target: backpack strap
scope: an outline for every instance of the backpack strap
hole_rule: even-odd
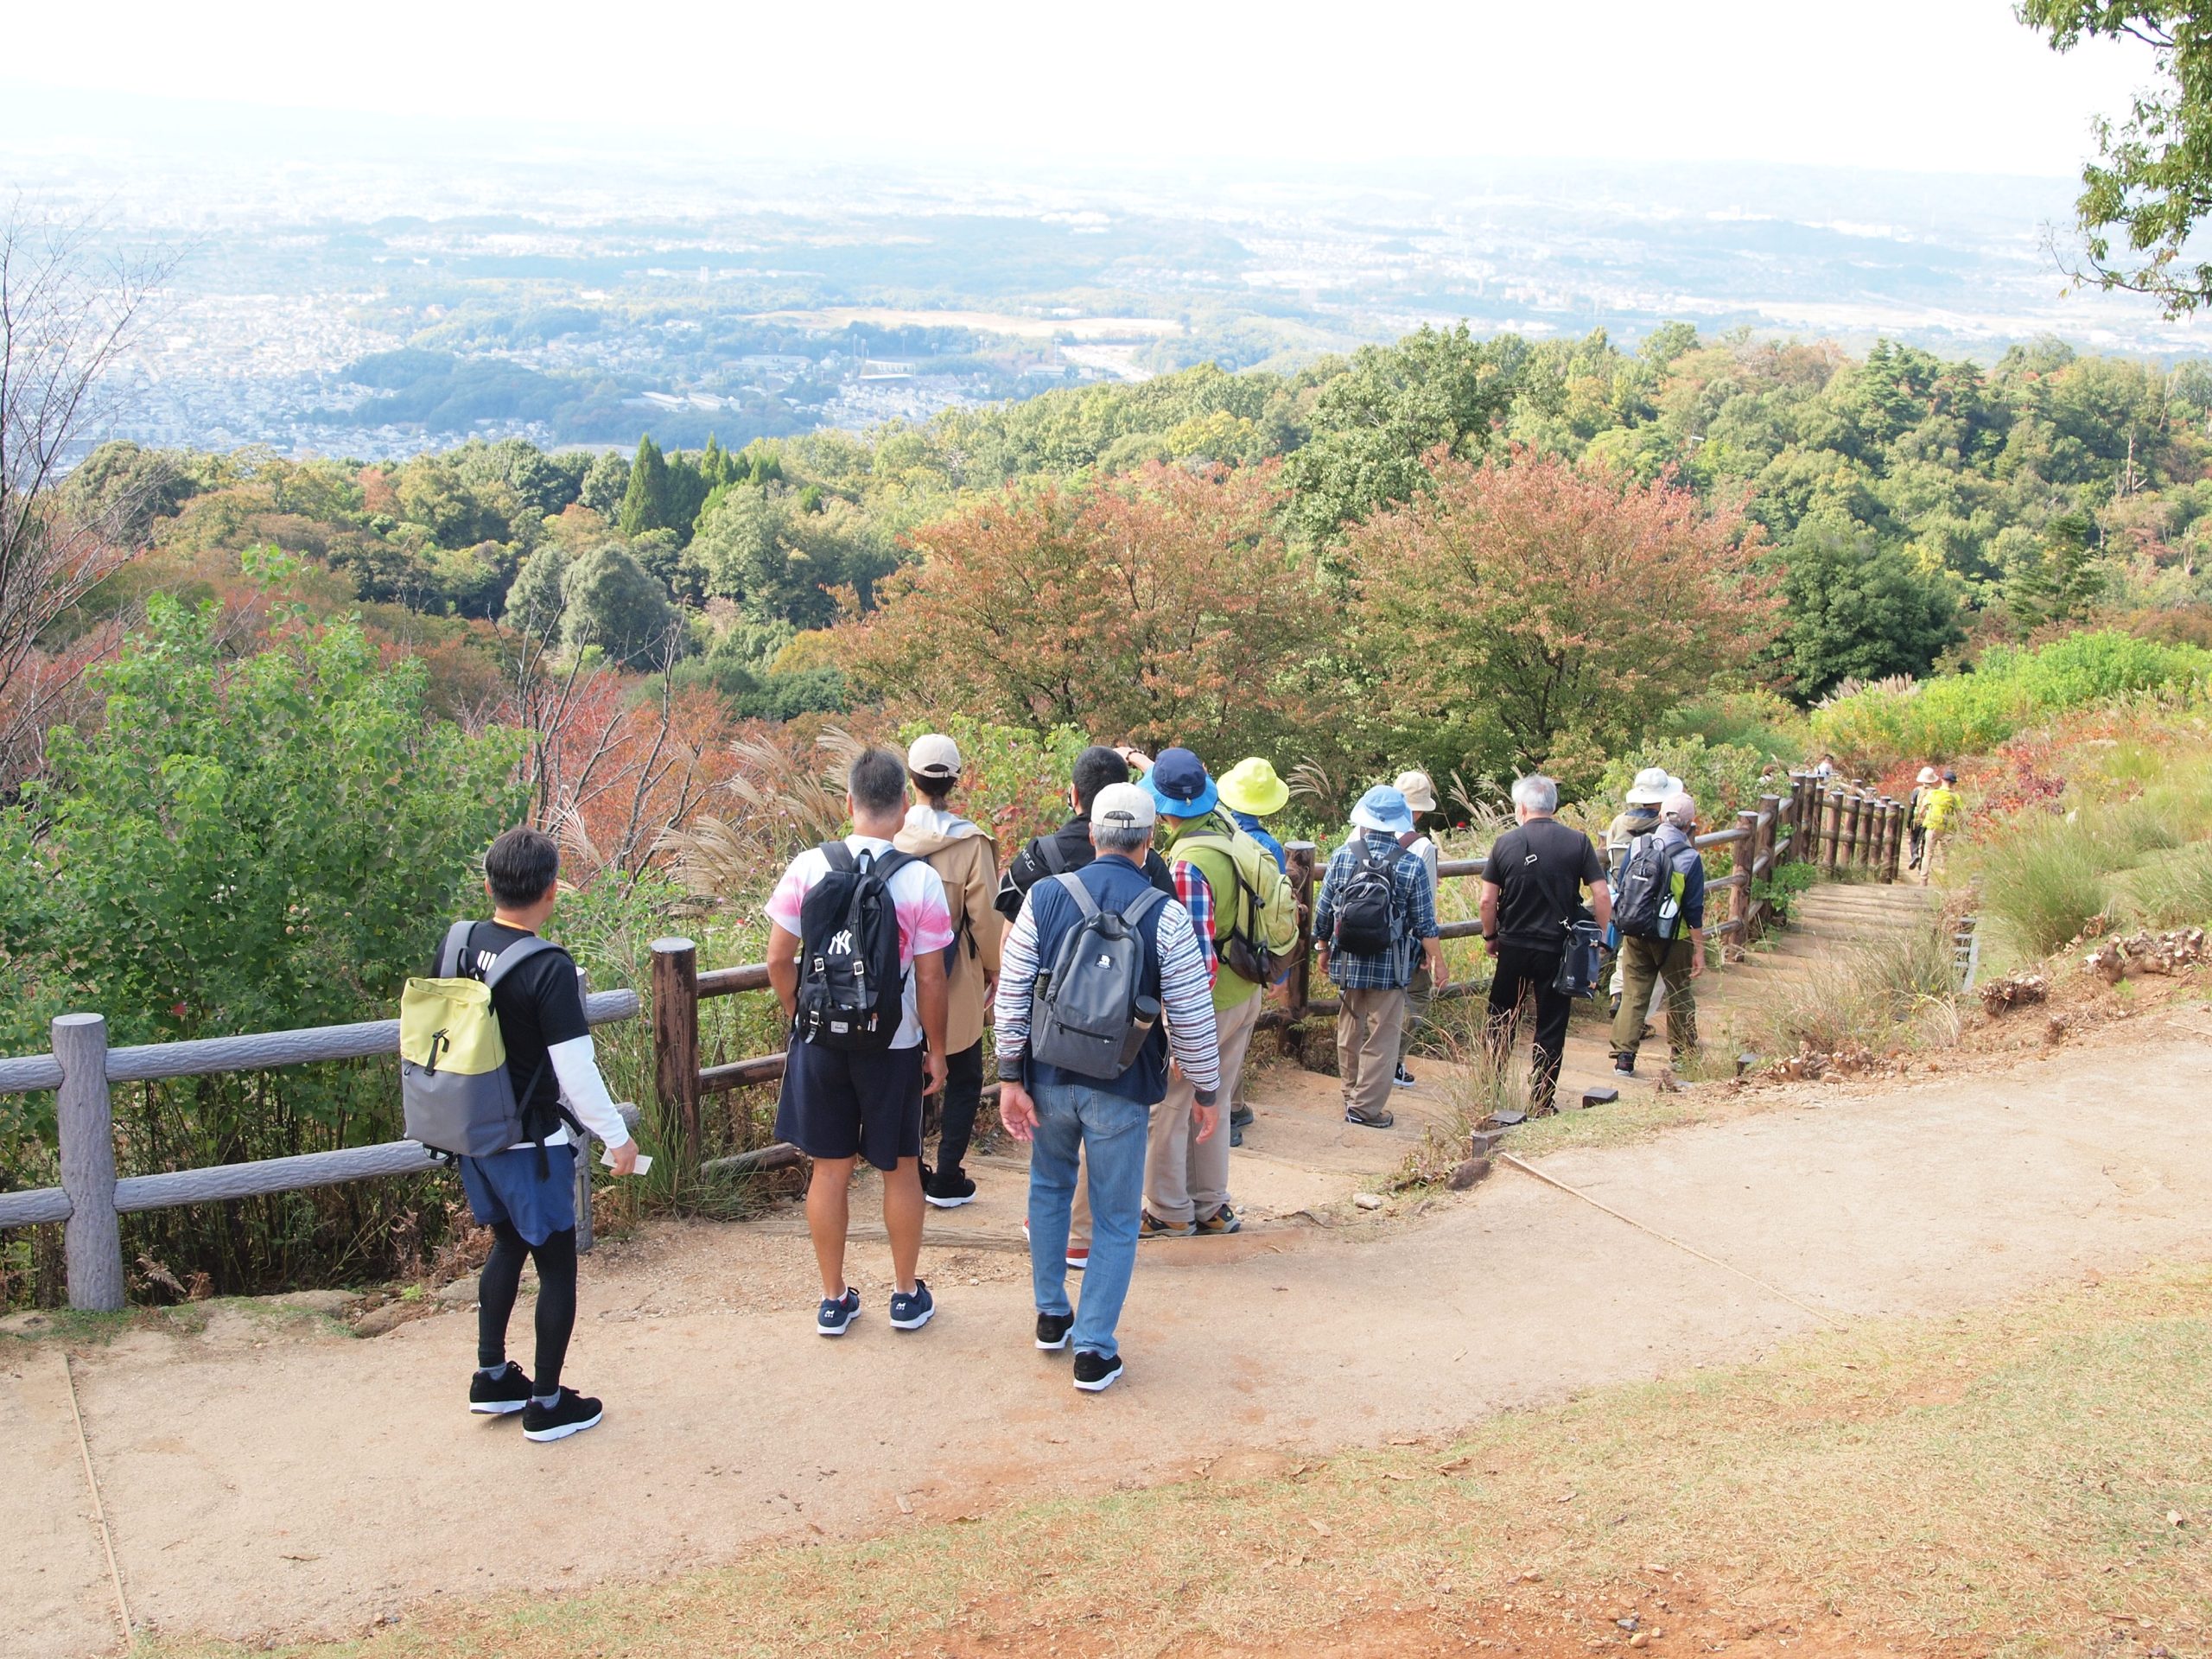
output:
[[[1031,850],[1037,861],[1048,874],[1058,876],[1067,874],[1067,867],[1056,835],[1036,837],[1031,843]]]
[[[534,934],[513,943],[500,952],[486,971],[484,981],[488,990],[496,987],[510,972],[529,958],[547,950],[560,950],[563,948],[552,941]]]
[[[1154,909],[1166,902],[1166,895],[1148,884],[1119,912],[1124,922],[1134,931]]]
[[[442,945],[439,957],[439,977],[449,978],[459,976],[461,959],[476,924],[474,920],[461,919],[452,924]]]
[[[1078,906],[1083,918],[1087,919],[1100,913],[1099,907],[1077,874],[1072,872],[1059,874],[1054,878],[1055,881],[1071,894]],[[1157,889],[1147,889],[1156,893]]]
[[[857,869],[857,861],[849,845],[841,840],[821,844],[819,850],[823,853],[830,870],[836,873],[852,873]]]

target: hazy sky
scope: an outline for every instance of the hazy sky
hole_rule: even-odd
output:
[[[2118,112],[2152,70],[2148,48],[2099,43],[2062,58],[2014,19],[2006,0],[1587,0],[1579,4],[1424,0],[1319,5],[1136,0],[1109,5],[867,3],[574,4],[559,0],[386,0],[369,10],[263,0],[113,0],[96,10],[28,6],[10,22],[9,61],[0,68],[0,130],[8,81],[259,106],[308,106],[384,114],[397,122],[461,114],[504,122],[699,127],[784,149],[898,157],[922,149],[1019,159],[1326,158],[1357,162],[1478,156],[1748,160],[1951,172],[2073,175],[2088,149],[2091,117]]]

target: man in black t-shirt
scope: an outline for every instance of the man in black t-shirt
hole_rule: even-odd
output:
[[[476,1222],[493,1230],[494,1242],[480,1281],[478,1368],[470,1383],[470,1410],[485,1414],[521,1414],[525,1438],[547,1442],[589,1428],[601,1421],[601,1402],[562,1385],[560,1378],[576,1309],[575,1160],[588,1150],[586,1130],[608,1146],[618,1174],[634,1171],[639,1151],[597,1068],[576,967],[563,950],[546,944],[519,960],[493,986],[492,997],[525,1139],[500,1153],[459,1160],[462,1183]],[[493,907],[492,918],[468,926],[454,961],[443,950],[431,973],[485,980],[503,952],[535,939],[558,903],[558,850],[550,836],[519,827],[499,836],[485,855],[486,888]],[[506,1336],[525,1257],[536,1262],[539,1285],[535,1316],[535,1381],[506,1357]]]
[[[1095,857],[1089,813],[1097,792],[1109,785],[1130,781],[1130,765],[1122,753],[1109,747],[1093,745],[1079,754],[1072,767],[1069,799],[1075,813],[1058,831],[1034,838],[1010,861],[1001,875],[994,906],[1010,922],[1019,918],[1026,894],[1038,881],[1085,867]],[[1147,851],[1143,868],[1151,883],[1167,898],[1176,897],[1171,873],[1158,851]]]
[[[1535,1030],[1529,1094],[1532,1112],[1552,1110],[1572,999],[1554,988],[1567,942],[1567,925],[1581,908],[1581,889],[1588,887],[1590,912],[1601,929],[1611,920],[1611,901],[1605,869],[1589,837],[1556,821],[1557,786],[1549,778],[1533,775],[1517,779],[1511,790],[1518,823],[1494,843],[1486,861],[1480,900],[1483,935],[1496,967],[1490,993],[1486,1039],[1493,1061],[1502,1065],[1510,1047],[1516,1020],[1523,1006],[1533,1007]]]

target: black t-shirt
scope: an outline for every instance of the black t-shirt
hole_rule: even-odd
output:
[[[1539,817],[1503,834],[1492,847],[1485,865],[1484,880],[1499,887],[1498,917],[1499,943],[1531,950],[1561,953],[1566,943],[1563,924],[1581,903],[1581,887],[1605,880],[1605,871],[1590,837],[1554,819]]]
[[[493,990],[493,1001],[507,1054],[507,1065],[518,1103],[525,1114],[542,1113],[557,1122],[559,1083],[548,1057],[549,1047],[589,1033],[577,970],[564,949],[538,951],[509,972]],[[482,981],[499,954],[529,933],[489,920],[474,925],[458,968],[459,976]]]
[[[1010,862],[1002,875],[994,905],[1009,921],[1018,918],[1025,894],[1039,881],[1090,865],[1095,856],[1088,817],[1079,816],[1071,819],[1053,834],[1032,840]],[[1169,899],[1176,896],[1171,870],[1157,851],[1148,849],[1142,867],[1152,885]],[[1046,862],[1039,848],[1052,842],[1059,868],[1056,871]]]

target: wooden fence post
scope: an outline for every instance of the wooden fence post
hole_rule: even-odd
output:
[[[1298,914],[1297,936],[1287,985],[1287,1009],[1290,1024],[1295,1024],[1301,1017],[1310,996],[1316,847],[1311,842],[1300,841],[1289,843],[1286,849],[1286,871],[1295,897]],[[1285,1041],[1287,1051],[1294,1041],[1286,1027]]]
[[[1895,803],[1885,794],[1878,800],[1877,809],[1877,830],[1870,849],[1868,867],[1878,880],[1885,870],[1889,840],[1893,828],[1893,810]]]
[[[106,1071],[108,1046],[105,1017],[94,1013],[56,1016],[51,1026],[52,1051],[63,1072],[57,1096],[60,1176],[73,1209],[64,1229],[68,1303],[73,1310],[118,1312],[125,1306],[125,1287],[115,1192],[117,1180],[111,1105]]]
[[[653,1006],[653,1044],[656,1087],[664,1111],[674,1113],[678,1165],[686,1173],[696,1172],[702,1153],[700,1113],[700,1076],[696,950],[693,940],[672,936],[652,941],[652,989]]]
[[[1770,893],[1778,869],[1779,834],[1783,823],[1784,798],[1772,794],[1759,796],[1760,817],[1765,820],[1754,849],[1753,867],[1755,873],[1764,868],[1764,878],[1769,884]],[[1772,899],[1764,897],[1756,903],[1753,912],[1754,925],[1763,936],[1771,920]]]
[[[1909,805],[1904,802],[1892,802],[1892,830],[1886,852],[1886,868],[1884,880],[1893,884],[1899,880],[1901,857],[1909,833]]]
[[[1823,874],[1832,877],[1835,874],[1839,855],[1844,793],[1840,787],[1827,791],[1823,798],[1820,816],[1821,866]]]
[[[1855,779],[1846,794],[1843,864],[1853,867],[1860,861],[1863,841],[1862,826],[1868,799]]]
[[[1733,935],[1735,960],[1742,961],[1751,936],[1751,887],[1754,877],[1759,835],[1757,810],[1738,810],[1735,818],[1742,836],[1732,846],[1732,875],[1740,878],[1730,894],[1730,921],[1737,925]],[[1730,959],[1728,945],[1725,943],[1720,955],[1724,963]]]
[[[1818,838],[1819,815],[1815,779],[1809,774],[1798,774],[1792,779],[1791,807],[1793,836],[1791,844],[1792,857],[1795,861],[1817,863],[1819,854]]]

